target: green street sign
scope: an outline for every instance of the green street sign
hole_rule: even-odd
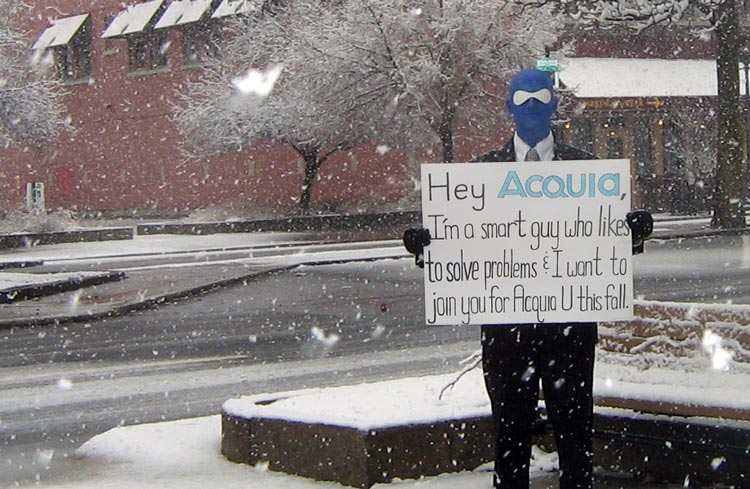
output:
[[[555,72],[559,72],[559,63],[557,59],[556,59],[546,57],[537,61],[537,69],[542,71]]]

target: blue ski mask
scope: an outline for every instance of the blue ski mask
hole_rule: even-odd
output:
[[[508,111],[514,119],[518,136],[532,148],[551,132],[552,117],[556,111],[558,102],[555,96],[551,77],[545,72],[535,69],[524,69],[516,74],[511,80],[509,90],[509,97],[506,102]]]

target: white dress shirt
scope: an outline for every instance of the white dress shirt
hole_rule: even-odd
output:
[[[554,141],[551,131],[547,137],[538,143],[534,147],[539,155],[539,161],[552,161],[554,158]],[[516,155],[516,161],[521,162],[525,161],[526,153],[531,149],[529,145],[520,138],[516,132],[514,135],[514,147]]]

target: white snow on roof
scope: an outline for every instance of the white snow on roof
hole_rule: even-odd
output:
[[[259,6],[259,0],[222,0],[221,4],[220,4],[212,15],[212,18],[219,18],[238,14],[254,12]]]
[[[52,25],[44,31],[32,47],[35,50],[48,48],[68,44],[81,27],[88,17],[88,14],[84,14],[63,18],[52,21]]]
[[[147,2],[131,5],[117,15],[104,32],[101,37],[106,38],[130,34],[142,31],[153,17],[162,4],[164,0],[153,0]]]
[[[561,63],[560,80],[579,98],[654,97],[684,97],[717,96],[716,62],[712,60],[626,59],[616,58],[570,58]]]
[[[168,7],[155,26],[156,29],[181,25],[198,22],[209,8],[212,0],[174,0]]]

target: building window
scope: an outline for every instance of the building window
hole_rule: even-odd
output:
[[[594,138],[593,137],[592,124],[590,119],[586,117],[577,117],[572,120],[572,131],[571,144],[580,149],[593,153]]]
[[[222,38],[222,28],[220,23],[215,21],[206,21],[188,24],[182,27],[184,54],[184,62],[186,65],[199,64],[210,58],[217,57],[221,54]]]
[[[607,158],[612,159],[618,159],[623,157],[623,141],[619,138],[609,138],[607,141]]]
[[[92,37],[91,33],[90,20],[88,19],[69,43],[54,48],[54,52],[56,67],[59,74],[62,79],[68,81],[85,79],[89,77],[91,73],[91,57]]]
[[[156,69],[167,65],[166,48],[166,32],[154,31],[149,32],[133,34],[127,36],[130,71],[144,71]]]
[[[639,117],[634,120],[634,154],[638,175],[645,176],[652,176],[655,172],[653,157],[653,136],[652,119],[649,117]]]
[[[680,126],[674,120],[666,119],[663,128],[664,154],[664,174],[670,176],[681,176],[683,167],[683,161],[680,153],[680,149],[683,143],[683,138]]]
[[[54,60],[56,70],[63,81],[78,80],[88,78],[91,72],[91,58],[92,36],[90,14],[81,14],[72,16],[51,20],[48,26],[32,46],[35,58],[51,54]]]

